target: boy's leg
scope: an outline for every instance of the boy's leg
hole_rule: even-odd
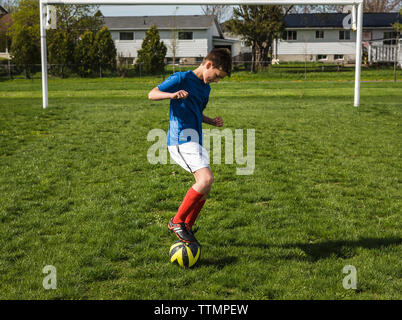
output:
[[[187,192],[179,208],[177,213],[171,222],[176,223],[180,223],[185,222],[186,218],[190,212],[198,203],[204,195],[204,194],[199,192],[192,187],[187,191]]]
[[[200,169],[193,173],[196,180],[196,183],[192,187],[193,189],[201,191],[203,195],[189,213],[186,218],[185,222],[190,231],[196,220],[206,201],[206,199],[211,189],[212,184],[214,179],[211,171],[209,167],[204,168]]]
[[[180,206],[176,215],[170,220],[168,224],[168,228],[171,232],[175,233],[178,238],[182,241],[188,243],[197,242],[196,238],[194,237],[193,233],[189,232],[185,223],[185,221],[190,212],[197,206],[199,201],[204,195],[196,191],[191,187],[186,194],[183,201]]]
[[[194,208],[188,215],[185,221],[185,224],[188,230],[192,230],[192,228],[196,220],[206,201],[207,200],[200,200]]]
[[[208,154],[203,147],[196,143],[189,142],[178,146],[169,146],[169,151],[173,160],[177,163],[184,169],[189,172],[194,174],[196,182],[188,191],[181,204],[176,215],[169,222],[168,226],[169,230],[173,232],[184,242],[194,242],[196,240],[191,230],[186,227],[186,220],[189,219],[190,224],[193,224],[205,201],[206,197],[210,190],[213,179],[212,173],[209,167],[209,159]],[[189,216],[191,213],[191,220]]]
[[[209,167],[205,167],[193,172],[193,174],[196,181],[196,182],[192,187],[197,191],[205,195],[204,198],[206,199],[207,194],[210,192],[212,184],[214,180],[214,178],[211,170]]]

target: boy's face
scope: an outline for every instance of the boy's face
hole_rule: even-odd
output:
[[[211,61],[207,61],[204,66],[204,70],[203,75],[204,83],[209,84],[207,83],[215,82],[219,82],[219,80],[223,79],[227,74],[226,72],[214,67],[213,66]]]

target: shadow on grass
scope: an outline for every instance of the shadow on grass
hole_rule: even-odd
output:
[[[316,243],[292,243],[281,245],[271,245],[267,243],[251,244],[237,243],[236,245],[247,247],[256,247],[267,250],[273,247],[277,247],[285,249],[301,249],[306,254],[309,261],[317,261],[321,259],[332,258],[348,259],[354,256],[356,248],[373,249],[378,249],[394,245],[402,245],[402,238],[393,237],[391,238],[362,238],[358,240],[332,240]],[[286,254],[285,259],[295,259],[300,260],[304,258],[299,255]]]
[[[212,266],[220,268],[222,268],[228,265],[235,264],[238,260],[238,258],[234,256],[225,256],[227,257],[207,258],[201,258],[196,266],[196,267],[207,266]]]
[[[364,238],[357,240],[332,240],[318,243],[308,244],[304,243],[300,243],[288,244],[281,247],[286,248],[298,248],[304,251],[311,260],[315,261],[326,258],[333,257],[345,259],[353,257],[355,253],[355,248],[374,249],[378,249],[389,246],[394,245],[402,245],[402,238],[397,238],[385,238],[381,239],[375,238]]]

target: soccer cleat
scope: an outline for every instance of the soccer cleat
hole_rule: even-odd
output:
[[[175,233],[178,238],[183,242],[188,243],[193,243],[198,241],[195,238],[193,233],[188,231],[184,222],[180,223],[173,223],[173,218],[171,218],[168,224],[168,228],[171,232]]]
[[[194,235],[199,229],[199,227],[197,226],[192,227],[194,228],[190,228],[188,224],[186,222],[186,227],[188,231],[191,231]]]
[[[189,226],[186,222],[185,226],[186,225],[187,230],[194,238],[195,239],[195,238],[194,234],[200,229],[196,226],[195,225],[194,229],[189,227]],[[201,247],[201,244],[197,241],[199,240],[195,240],[196,243]]]

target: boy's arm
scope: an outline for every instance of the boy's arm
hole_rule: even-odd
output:
[[[150,91],[148,95],[148,98],[151,100],[155,101],[167,99],[184,99],[188,97],[188,93],[184,90],[180,90],[174,93],[172,93],[160,91],[158,87],[156,87]]]
[[[214,118],[210,118],[204,115],[203,116],[203,123],[204,123],[215,126],[220,127],[224,126],[223,125],[223,119],[220,117]]]

